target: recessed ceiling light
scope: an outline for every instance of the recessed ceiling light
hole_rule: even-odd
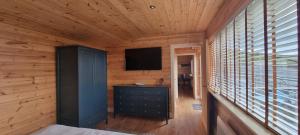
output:
[[[157,7],[153,5],[150,5],[149,8],[151,9],[155,9]]]

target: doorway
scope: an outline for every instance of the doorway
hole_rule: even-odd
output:
[[[194,88],[194,85],[196,84],[193,83],[195,70],[194,65],[194,56],[192,55],[181,55],[177,56],[177,62],[178,84],[178,95],[179,99],[182,99],[182,97],[189,97],[193,98],[196,97],[196,93],[194,93],[195,86]]]
[[[201,63],[201,56],[200,52],[201,46],[198,44],[177,44],[175,45],[171,45],[171,97],[171,104],[170,109],[171,113],[170,114],[171,117],[175,117],[176,109],[178,105],[179,95],[179,93],[181,89],[181,80],[182,78],[178,71],[181,66],[190,66],[192,74],[188,75],[187,73],[186,75],[187,81],[185,80],[184,88],[188,88],[189,85],[192,89],[192,97],[189,99],[196,101],[200,101],[201,97],[201,79],[201,71],[200,67]],[[187,56],[192,57],[191,59],[191,63],[188,65],[178,65],[178,59],[182,56]]]

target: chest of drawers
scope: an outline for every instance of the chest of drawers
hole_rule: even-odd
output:
[[[114,86],[114,117],[118,114],[129,115],[147,117],[152,117],[164,119],[165,119],[167,123],[169,111],[168,105],[169,95],[169,91],[168,87],[164,86],[143,86],[127,85],[125,86]]]

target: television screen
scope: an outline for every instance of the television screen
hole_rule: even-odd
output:
[[[161,47],[156,47],[154,48],[147,48],[129,49],[125,49],[125,57],[126,65],[125,63],[126,69],[127,70],[161,70],[162,66],[162,58]]]

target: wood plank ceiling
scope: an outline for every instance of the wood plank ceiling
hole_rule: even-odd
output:
[[[85,42],[93,44],[108,45],[118,44],[124,41],[133,40],[142,37],[180,34],[201,32],[205,30],[212,19],[223,4],[224,0],[0,0],[0,22],[6,23],[33,30],[49,34],[60,36],[71,39]],[[157,7],[151,10],[150,5]]]

